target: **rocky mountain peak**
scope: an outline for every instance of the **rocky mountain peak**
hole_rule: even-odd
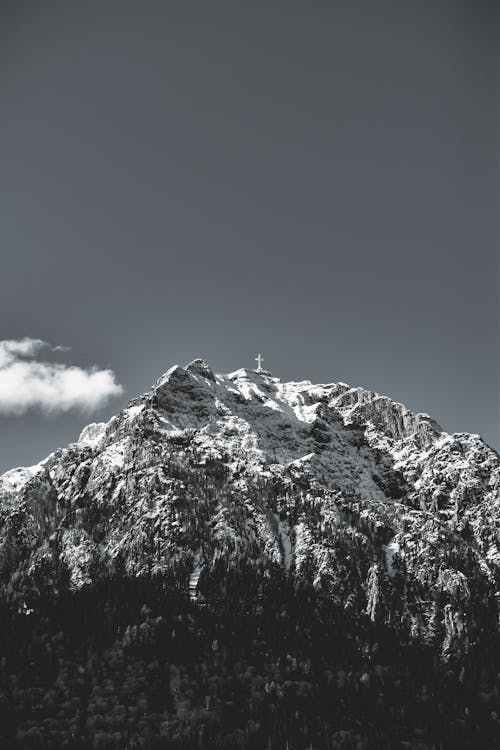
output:
[[[437,703],[446,703],[451,673],[470,707],[470,696],[485,692],[486,677],[492,685],[500,668],[491,662],[492,644],[498,640],[500,587],[500,457],[476,435],[447,433],[433,420],[373,391],[340,383],[285,381],[266,371],[243,368],[227,374],[215,373],[204,360],[196,359],[184,366],[175,365],[108,422],[87,425],[78,440],[31,467],[14,469],[0,477],[0,602],[11,653],[21,653],[16,633],[31,632],[33,642],[13,681],[6,678],[5,658],[0,659],[0,684],[11,686],[7,703],[19,709],[20,684],[26,685],[26,717],[34,697],[32,663],[49,663],[65,707],[71,694],[92,713],[97,703],[87,695],[93,667],[78,667],[77,687],[65,688],[79,658],[91,665],[106,659],[95,645],[104,621],[111,653],[104,690],[116,679],[124,696],[130,695],[129,675],[144,668],[144,654],[154,654],[148,673],[168,674],[179,658],[190,664],[196,650],[219,678],[220,658],[232,660],[236,643],[253,633],[252,655],[235,656],[234,670],[249,659],[240,693],[265,650],[274,654],[266,683],[252,677],[252,697],[265,683],[266,702],[276,688],[288,702],[313,679],[330,712],[332,696],[343,695],[346,721],[359,691],[377,683],[379,697],[390,683],[406,684],[412,658],[428,665],[418,679],[418,706],[425,705],[431,684]],[[63,629],[73,628],[86,655],[67,657],[58,647]],[[176,676],[170,696],[180,716],[194,693],[182,691]],[[27,719],[17,747],[40,746]],[[348,674],[355,675],[356,691],[331,693],[331,685],[343,685]],[[452,699],[447,709],[461,720],[465,709]],[[180,737],[168,722],[158,720],[161,730]],[[205,712],[211,711],[211,688],[205,687]],[[89,638],[79,625],[93,617]],[[159,662],[168,647],[170,668]],[[198,656],[192,672],[202,681]],[[282,669],[301,677],[283,680]],[[41,733],[52,732],[50,716]],[[179,644],[184,636],[186,649],[180,657]],[[192,717],[201,716],[199,707],[192,705]],[[482,697],[476,715],[482,721]],[[94,730],[86,721],[87,740]],[[45,717],[45,702],[36,716]]]
[[[500,458],[476,436],[465,434],[448,435],[427,414],[415,414],[402,405],[372,391],[342,383],[313,384],[309,381],[284,381],[268,372],[242,368],[226,375],[214,372],[204,360],[196,359],[185,366],[172,366],[150,389],[106,423],[87,425],[77,442],[57,451],[33,468],[8,472],[0,478],[0,499],[4,521],[3,544],[12,544],[7,518],[21,508],[26,529],[30,529],[30,545],[4,561],[4,573],[8,578],[21,563],[35,569],[42,561],[53,533],[60,541],[60,553],[75,589],[91,583],[94,570],[112,569],[119,555],[129,575],[144,575],[146,570],[166,571],[183,562],[186,571],[200,567],[207,571],[222,554],[234,566],[241,556],[265,564],[281,565],[298,577],[311,575],[316,587],[335,600],[354,593],[360,609],[366,607],[366,593],[376,575],[385,597],[390,597],[397,571],[404,571],[407,588],[425,582],[428,605],[400,601],[398,607],[407,607],[409,618],[431,616],[426,609],[437,595],[458,608],[454,585],[467,566],[488,590],[496,591],[500,556],[497,529],[500,525]],[[370,617],[392,617],[390,611],[370,603]],[[350,563],[342,557],[348,547]]]

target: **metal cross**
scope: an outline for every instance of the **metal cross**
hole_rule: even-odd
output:
[[[262,363],[264,360],[260,353],[259,353],[257,357],[255,359],[257,363],[257,372],[263,371],[262,370]]]

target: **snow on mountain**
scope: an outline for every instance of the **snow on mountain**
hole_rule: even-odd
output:
[[[91,584],[94,577],[121,564],[128,575],[137,576],[171,572],[185,581],[186,592],[202,592],[220,559],[229,566],[242,557],[256,566],[281,565],[298,579],[309,576],[318,591],[348,609],[388,623],[400,619],[414,636],[439,640],[443,650],[466,649],[475,636],[477,607],[496,597],[499,590],[500,459],[477,435],[445,433],[427,414],[415,414],[385,396],[341,383],[284,382],[267,372],[243,369],[227,374],[214,373],[203,360],[194,360],[187,367],[173,366],[144,394],[106,423],[88,425],[77,442],[55,452],[35,468],[13,470],[0,477],[0,569],[4,586],[21,566],[32,574],[46,564],[48,551],[55,548],[75,588]],[[23,543],[16,536],[22,521]]]

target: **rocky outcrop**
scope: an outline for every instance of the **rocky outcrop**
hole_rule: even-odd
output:
[[[426,414],[413,414],[402,405],[370,391],[341,384],[283,382],[268,373],[242,369],[228,375],[216,374],[199,358],[185,367],[173,366],[150,389],[107,423],[87,426],[76,443],[56,452],[32,469],[8,471],[0,480],[0,591],[28,609],[36,608],[36,594],[26,586],[21,570],[35,576],[57,576],[64,565],[72,588],[88,586],[120,565],[128,576],[175,575],[188,592],[196,570],[197,591],[210,590],[210,575],[222,558],[229,568],[243,560],[259,569],[278,564],[301,580],[311,580],[316,591],[334,603],[348,602],[352,611],[382,623],[403,624],[410,635],[433,642],[443,655],[466,650],[477,629],[478,611],[496,612],[500,556],[500,465],[498,455],[473,434],[448,435]]]

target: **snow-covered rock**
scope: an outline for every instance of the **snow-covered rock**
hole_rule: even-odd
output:
[[[442,643],[458,610],[464,638],[474,627],[475,611],[500,591],[500,459],[476,434],[447,434],[427,414],[415,414],[383,395],[342,383],[283,382],[266,371],[243,369],[227,374],[215,373],[199,358],[185,367],[173,366],[146,392],[110,421],[85,427],[78,441],[54,453],[35,467],[13,470],[0,477],[0,583],[7,586],[19,566],[29,562],[31,571],[46,564],[48,539],[67,569],[72,587],[91,585],[93,577],[122,563],[126,574],[134,576],[176,572],[194,596],[222,558],[228,566],[243,558],[255,566],[280,565],[298,579],[308,576],[317,590],[342,607],[388,623],[398,618],[427,633],[425,623],[436,623],[436,605],[439,601]],[[23,543],[19,542],[19,525],[12,522],[15,513],[22,518]]]

